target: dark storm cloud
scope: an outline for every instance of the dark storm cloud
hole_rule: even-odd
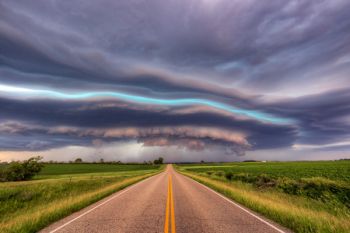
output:
[[[195,110],[196,106],[184,107],[165,107],[144,106],[107,100],[79,101],[20,99],[11,98],[0,91],[0,150],[39,150],[70,145],[90,145],[92,141],[101,138],[106,141],[136,139],[146,146],[177,146],[197,150],[216,145],[227,148],[238,154],[245,150],[251,150],[288,147],[298,144],[320,145],[326,143],[335,143],[350,139],[350,89],[350,2],[345,0],[325,1],[258,1],[210,0],[90,1],[0,1],[0,85],[40,89],[93,91],[104,90],[168,99],[185,98],[198,98],[213,100],[249,110],[255,110],[294,120],[290,124],[284,125],[260,122],[256,120],[241,118],[210,109]],[[109,128],[116,131],[113,136],[105,137]],[[134,133],[126,132],[129,128]]]
[[[283,101],[269,108],[288,116],[298,120],[298,124],[301,132],[298,138],[299,143],[312,144],[320,145],[337,142],[340,139],[346,139],[350,138],[350,88],[334,91],[291,99]]]
[[[166,78],[148,74],[144,78],[141,74],[131,80],[127,69],[135,69],[140,63],[146,66],[166,68],[170,70],[196,73],[203,69],[207,71],[216,71],[215,67],[223,65],[232,82],[239,80],[243,84],[259,91],[295,83],[301,72],[307,73],[313,71],[321,65],[325,65],[328,69],[335,70],[341,66],[332,64],[349,53],[350,19],[348,12],[350,5],[348,1],[291,1],[287,2],[277,1],[264,2],[238,1],[220,1],[216,2],[191,0],[193,1],[106,1],[97,4],[74,1],[67,3],[56,1],[38,1],[34,3],[2,2],[3,13],[0,26],[2,63],[19,70],[40,73],[80,80],[111,84],[144,86],[151,88],[154,81],[156,91],[160,91],[163,87],[167,90],[177,91],[177,87],[171,88],[173,82]],[[308,82],[316,81],[319,77],[308,77]],[[241,75],[232,77],[231,72],[235,74],[238,69]],[[48,79],[40,81],[46,84],[52,80]],[[348,80],[341,76],[342,81]]]
[[[244,133],[251,144],[249,149],[270,148],[275,148],[289,146],[295,141],[296,133],[295,128],[290,126],[278,125],[269,124],[251,120],[241,120],[228,116],[222,115],[218,113],[201,111],[186,113],[175,113],[169,109],[129,108],[123,105],[117,106],[114,101],[110,103],[97,101],[88,103],[84,102],[38,101],[15,100],[0,98],[0,104],[2,107],[0,119],[3,123],[0,127],[0,132],[2,135],[13,134],[28,138],[29,141],[36,135],[40,135],[47,140],[51,138],[68,136],[70,137],[74,136],[85,144],[90,143],[92,139],[103,137],[106,133],[106,129],[145,128],[149,128],[159,130],[155,132],[151,130],[145,132],[133,134],[129,137],[126,133],[110,134],[109,140],[113,139],[132,138],[138,139],[147,145],[151,145],[150,139],[154,142],[162,136],[169,139],[168,145],[176,144],[183,142],[187,139],[197,140],[202,142],[205,141],[202,145],[219,144],[228,146],[230,142],[225,134],[227,131],[235,133],[235,132]],[[202,128],[208,129],[212,132],[219,131],[213,138],[211,132],[203,132]],[[187,132],[198,128],[201,130],[196,134]],[[66,140],[57,140],[62,143],[69,142],[70,138]],[[179,131],[169,129],[169,127],[180,128]],[[188,127],[188,129],[181,130],[181,127]],[[54,126],[58,128],[57,130],[52,130]],[[54,144],[49,144],[52,146],[60,146]],[[49,146],[45,144],[44,149]],[[166,130],[162,130],[165,126]],[[25,147],[22,149],[29,149]],[[248,149],[245,145],[244,148]]]

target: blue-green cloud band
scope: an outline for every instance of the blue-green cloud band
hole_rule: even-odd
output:
[[[22,93],[20,94],[29,97],[39,97],[61,99],[78,99],[101,98],[113,98],[125,101],[141,104],[159,105],[168,106],[181,106],[200,105],[222,110],[235,114],[242,115],[256,120],[263,121],[280,124],[285,124],[292,123],[292,119],[277,117],[260,111],[243,109],[239,108],[223,103],[206,99],[196,98],[162,99],[142,96],[110,91],[81,92],[70,93],[58,91],[48,90],[39,90],[23,88],[11,88],[6,88],[8,89],[1,88],[0,91]]]

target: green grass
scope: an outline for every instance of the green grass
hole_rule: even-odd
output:
[[[142,165],[126,165],[104,164],[48,164],[34,180],[21,182],[10,182],[0,183],[0,226],[1,232],[36,232],[49,224],[82,208],[129,185],[155,174],[161,170],[164,166]]]
[[[248,173],[252,175],[266,174],[273,178],[286,177],[294,179],[317,177],[321,177],[333,180],[336,180],[350,182],[350,160],[345,160],[343,161],[326,161],[304,162],[269,162],[265,163],[261,162],[243,162],[216,164],[193,164],[183,165],[187,171],[200,172],[205,172],[209,170],[216,171],[230,171],[234,173]]]
[[[122,164],[99,164],[83,163],[81,164],[46,164],[42,170],[39,175],[44,175],[42,176],[51,175],[63,175],[72,174],[95,173],[118,172],[125,171],[149,170],[157,169],[161,166],[157,165],[153,165],[135,164],[128,165]]]
[[[212,164],[191,164],[179,165],[176,167],[179,171],[192,178],[220,192],[234,200],[297,232],[350,232],[350,161],[329,161],[327,162],[251,162]]]

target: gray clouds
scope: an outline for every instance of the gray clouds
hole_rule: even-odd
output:
[[[106,1],[98,4],[75,1],[67,3],[56,1],[38,1],[34,3],[2,2],[3,11],[1,27],[3,63],[26,72],[44,73],[53,73],[61,78],[67,78],[111,84],[129,85],[132,77],[137,76],[133,85],[142,87],[151,80],[163,80],[163,82],[181,82],[181,77],[157,77],[158,70],[185,75],[203,82],[224,78],[229,84],[264,93],[288,86],[296,87],[296,80],[301,78],[311,86],[314,81],[329,83],[329,81],[314,74],[321,65],[323,70],[348,70],[344,65],[348,62],[350,27],[348,12],[350,5],[347,1],[291,1],[287,2],[273,1],[268,3],[249,1],[219,1],[215,2],[192,0],[194,1]],[[335,78],[337,86],[348,79],[343,75]],[[226,67],[223,72],[217,71],[217,67]],[[143,73],[136,72],[142,67]],[[146,82],[141,81],[152,75]],[[303,74],[309,75],[305,81]],[[46,76],[46,82],[50,82],[50,78]]]
[[[60,146],[65,142],[78,142],[78,145],[89,145],[93,139],[101,138],[108,140],[138,139],[148,145],[152,144],[150,140],[153,139],[153,145],[159,138],[168,139],[168,145],[177,144],[184,140],[192,140],[202,145],[218,144],[237,149],[237,144],[245,149],[270,148],[281,147],[291,145],[295,139],[296,133],[294,126],[277,125],[242,119],[214,112],[208,112],[201,110],[190,112],[173,111],[173,109],[159,109],[139,108],[116,105],[114,101],[110,103],[97,101],[88,103],[84,102],[39,101],[0,99],[0,103],[3,107],[1,115],[0,134],[5,136],[9,134],[25,137],[30,141],[34,138],[46,137],[45,141],[52,142],[51,138],[59,138]],[[45,143],[43,149],[53,143]],[[16,142],[10,146],[17,148]],[[67,140],[61,140],[66,136]],[[273,143],[268,142],[273,139]],[[247,141],[252,141],[252,145]],[[31,149],[25,147],[22,149]]]
[[[275,1],[189,0],[145,1],[141,0],[88,2],[84,1],[41,1],[32,2],[14,1],[0,1],[0,85],[60,91],[111,91],[163,99],[199,98],[227,104],[246,110],[251,110],[293,120],[290,124],[277,124],[246,118],[201,106],[164,106],[144,105],[108,99],[95,99],[79,100],[19,98],[0,91],[0,150],[32,151],[71,146],[89,146],[95,140],[101,140],[111,143],[117,141],[137,141],[145,146],[199,150],[223,148],[234,154],[263,149],[291,148],[295,145],[317,145],[339,143],[350,139],[350,107],[349,103],[350,83],[350,3],[344,0],[328,1]],[[237,141],[228,140],[227,135],[238,135],[242,138]],[[104,137],[107,131],[119,132],[118,136]],[[135,130],[135,135],[122,134],[126,128]],[[64,132],[53,132],[52,129],[71,129]]]

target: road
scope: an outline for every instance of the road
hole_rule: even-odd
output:
[[[146,233],[150,232],[179,233],[224,233],[228,232],[233,233],[265,233],[288,232],[287,230],[240,206],[208,188],[178,173],[169,165],[164,172],[147,179],[114,194],[57,222],[42,230],[42,233],[52,232],[63,233],[75,233],[86,232],[90,233],[99,232],[111,232]]]

